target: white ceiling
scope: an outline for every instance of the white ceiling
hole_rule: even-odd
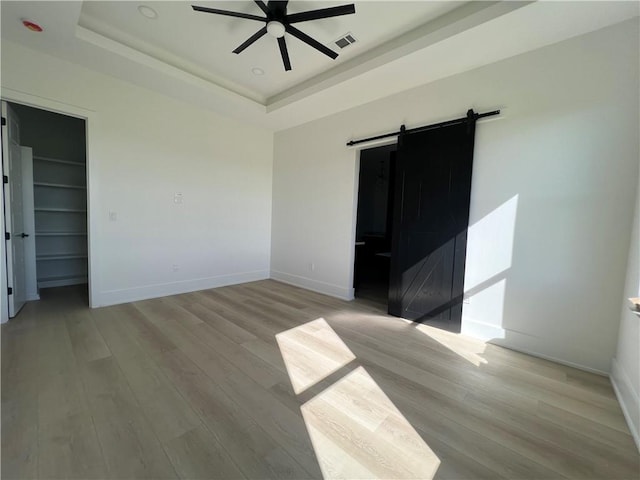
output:
[[[297,84],[421,25],[459,6],[463,2],[359,2],[356,14],[300,23],[295,26],[339,54],[339,58],[333,60],[288,34],[285,37],[293,69],[289,72],[284,70],[276,39],[266,35],[238,55],[231,53],[235,48],[264,26],[262,22],[192,11],[191,4],[263,16],[258,6],[253,1],[198,1],[192,2],[144,2],[158,13],[157,19],[151,20],[138,13],[138,2],[84,2],[81,12],[80,25],[100,34],[260,102],[267,103],[269,97],[281,93]],[[294,13],[346,4],[348,1],[291,1],[286,12]],[[330,43],[349,31],[359,41],[342,51]],[[266,73],[262,76],[255,76],[251,71],[253,67],[261,67]]]
[[[293,70],[285,73],[275,39],[266,35],[237,56],[231,51],[263,26],[261,22],[196,12],[191,9],[191,4],[262,15],[256,4],[247,1],[203,2],[148,1],[78,2],[1,1],[1,39],[21,44],[210,109],[275,130],[286,128],[420,85],[638,16],[638,2],[496,2],[356,1],[356,14],[296,24],[298,28],[340,53],[335,61],[288,35],[286,39]],[[293,1],[289,3],[288,13],[345,5],[348,1]],[[342,51],[330,43],[348,31],[359,41]],[[21,18],[33,19],[46,29],[40,34],[31,33],[21,25]],[[136,8],[143,4],[152,7],[159,15],[154,21],[141,15]],[[250,72],[253,67],[261,67],[266,73],[257,77]]]

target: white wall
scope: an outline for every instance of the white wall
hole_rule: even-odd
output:
[[[344,147],[347,140],[395,130],[403,123],[411,127],[461,116],[472,106],[477,111],[504,108],[500,119],[483,121],[477,129],[465,291],[470,301],[463,312],[463,331],[525,351],[597,371],[608,371],[614,354],[638,170],[638,21],[634,20],[439,81],[276,134],[273,189],[272,277],[349,299],[352,294],[353,253],[358,151]]]
[[[630,311],[628,298],[640,296],[640,182],[639,182],[628,261],[623,303],[617,349],[612,367],[612,381],[638,448],[640,449],[640,318]]]
[[[88,142],[91,278],[94,306],[98,306],[264,278],[269,276],[273,137],[271,132],[234,121],[147,90],[8,42],[2,41],[2,97],[46,107],[52,105],[62,112],[88,116]],[[183,204],[174,203],[174,193],[183,193]],[[114,212],[118,219],[110,222],[110,212]]]

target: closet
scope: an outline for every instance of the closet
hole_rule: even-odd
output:
[[[21,144],[33,148],[33,181],[36,269],[37,289],[88,283],[87,239],[86,141],[84,120],[20,105],[13,105],[21,123]]]

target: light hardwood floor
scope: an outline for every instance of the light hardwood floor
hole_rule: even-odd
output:
[[[2,327],[2,478],[189,478],[193,479],[276,478],[398,478],[638,479],[640,458],[607,378],[387,316],[373,304],[341,301],[271,281],[264,281],[92,310],[84,306],[84,291],[71,287],[43,291],[42,301],[29,303],[15,320]]]

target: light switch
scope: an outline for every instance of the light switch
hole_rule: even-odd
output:
[[[181,193],[175,193],[174,198],[174,203],[178,204],[182,204],[183,202],[183,194]]]
[[[117,212],[111,211],[109,213],[109,220],[112,221],[117,221]]]

